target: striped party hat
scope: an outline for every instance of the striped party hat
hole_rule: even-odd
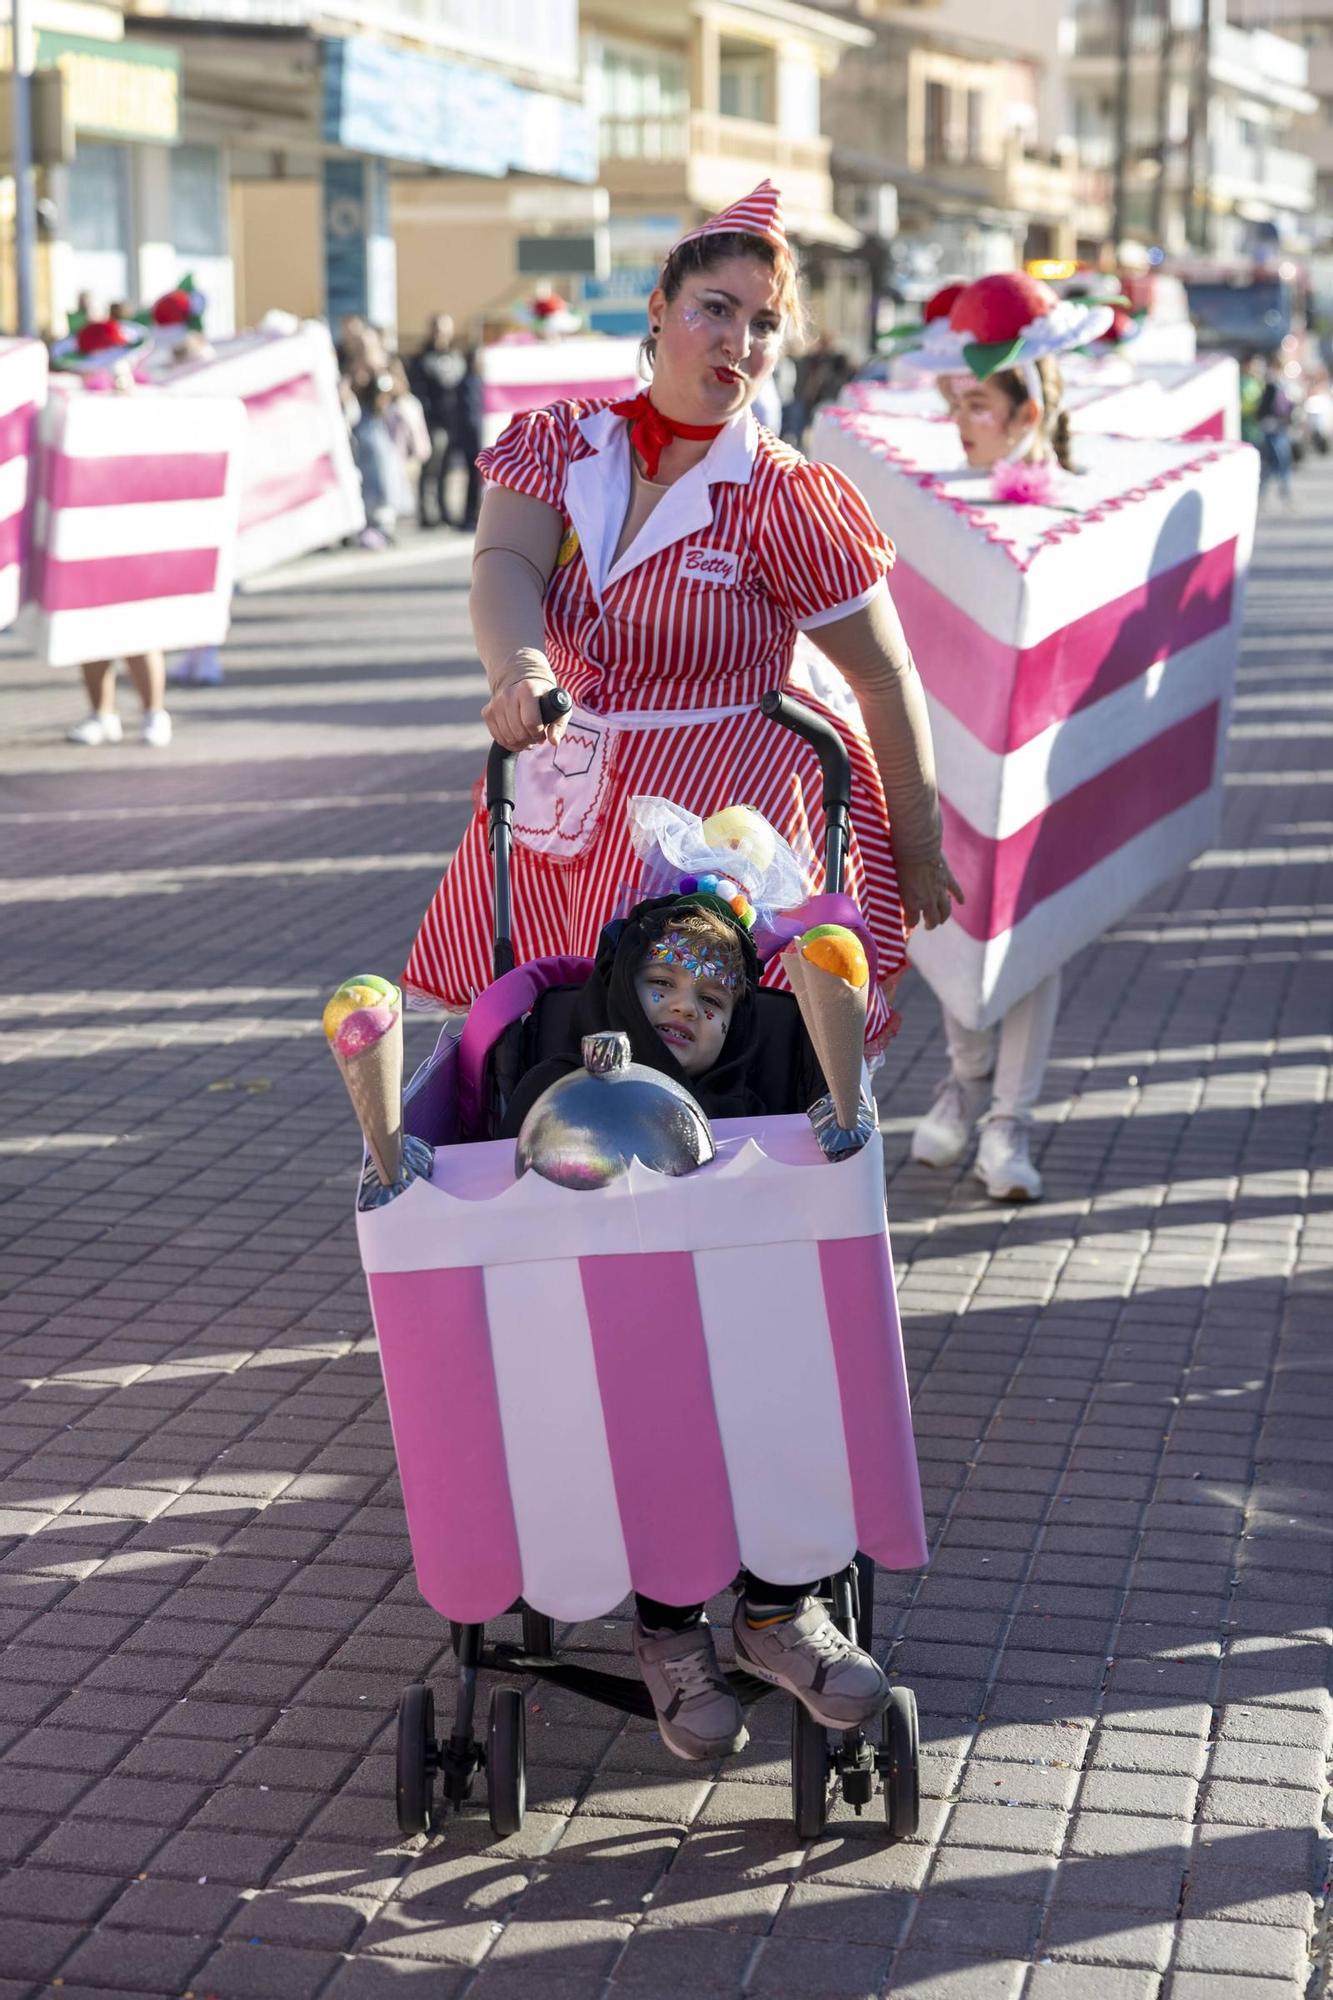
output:
[[[782,259],[789,258],[790,252],[782,216],[780,193],[770,180],[765,179],[751,193],[727,207],[681,237],[675,247],[709,235],[735,233],[753,234],[768,242]]]

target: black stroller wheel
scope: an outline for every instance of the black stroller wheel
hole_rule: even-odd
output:
[[[794,1827],[798,1838],[804,1841],[816,1840],[823,1831],[827,1820],[830,1778],[832,1767],[827,1730],[810,1715],[801,1702],[793,1700],[791,1759]]]
[[[519,1832],[523,1824],[526,1800],[526,1720],[521,1694],[513,1688],[498,1688],[493,1691],[489,1709],[487,1759],[488,1801],[491,1826],[497,1838],[504,1838]]]
[[[438,1765],[438,1747],[435,1739],[433,1694],[427,1686],[417,1683],[403,1691],[398,1708],[396,1790],[397,1821],[402,1834],[408,1838],[428,1831],[431,1825],[434,1778]]]
[[[554,1623],[550,1617],[534,1610],[525,1603],[521,1608],[522,1641],[524,1653],[533,1658],[551,1659],[555,1657]]]
[[[891,1691],[889,1702],[882,1714],[880,1766],[884,1787],[885,1810],[890,1836],[894,1841],[913,1838],[918,1829],[920,1813],[918,1723],[916,1697],[910,1689],[897,1687]]]
[[[872,1558],[858,1551],[854,1559],[857,1576],[858,1608],[856,1638],[860,1649],[874,1657],[874,1632],[875,1564]]]

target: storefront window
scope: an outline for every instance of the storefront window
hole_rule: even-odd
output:
[[[216,148],[183,144],[170,152],[170,205],[172,242],[177,254],[185,258],[226,255],[227,239],[220,158]]]
[[[128,150],[124,146],[79,138],[75,160],[68,166],[67,214],[64,233],[74,251],[124,254],[128,245]]]

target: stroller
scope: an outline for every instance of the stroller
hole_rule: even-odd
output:
[[[875,1560],[910,1568],[924,1560],[924,1538],[884,1212],[882,1148],[877,1134],[853,1161],[825,1161],[805,1118],[813,1054],[793,995],[761,987],[761,1098],[776,1115],[716,1121],[717,1160],[679,1180],[640,1167],[593,1191],[566,1190],[529,1174],[515,1181],[512,1144],[492,1141],[517,1078],[568,1041],[572,1012],[591,961],[567,958],[514,965],[510,869],[515,758],[493,745],[485,788],[494,870],[494,980],[459,1030],[449,1027],[404,1093],[404,1130],[436,1148],[433,1174],[358,1219],[419,1589],[449,1622],[459,1673],[453,1724],[438,1737],[432,1689],[419,1682],[403,1691],[397,1717],[397,1819],[405,1837],[431,1828],[436,1788],[458,1810],[484,1770],[492,1829],[501,1838],[522,1828],[526,1791],[525,1699],[513,1685],[492,1689],[484,1738],[475,1733],[480,1671],[543,1681],[631,1715],[654,1716],[643,1682],[559,1655],[555,1623],[604,1616],[634,1587],[673,1603],[707,1599],[749,1567],[764,1575],[813,1576],[843,1636],[871,1650]],[[791,1766],[794,1831],[807,1842],[821,1835],[835,1782],[859,1816],[881,1790],[889,1839],[911,1838],[919,1820],[918,1719],[912,1692],[895,1686],[876,1730],[828,1731],[792,1701]],[[827,831],[825,894],[806,905],[799,924],[862,921],[841,890],[849,825],[850,767],[838,733],[810,709],[777,691],[763,697],[763,713],[806,739],[820,758]],[[746,1311],[674,1316],[654,1340],[652,1298],[698,1279],[700,1296],[741,1285]],[[779,1450],[755,1462],[751,1398],[759,1393],[774,1422],[808,1442],[797,1477]],[[652,1459],[677,1449],[688,1462],[685,1498],[666,1521],[652,1486]],[[776,1690],[736,1670],[727,1677],[746,1706]],[[522,1639],[487,1641],[486,1622],[515,1611]],[[559,689],[542,704],[547,722],[568,709]]]

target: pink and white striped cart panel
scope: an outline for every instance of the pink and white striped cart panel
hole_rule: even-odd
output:
[[[460,1623],[491,1620],[519,1598],[556,1619],[576,1620],[608,1612],[634,1587],[667,1603],[693,1604],[727,1587],[743,1564],[770,1580],[800,1582],[837,1571],[860,1549],[888,1568],[916,1567],[925,1560],[925,1535],[884,1206],[882,1149],[878,1139],[849,1163],[825,1161],[803,1117],[717,1122],[718,1158],[689,1176],[671,1179],[638,1166],[603,1190],[570,1191],[530,1174],[514,1180],[512,1141],[437,1150],[434,1177],[358,1220],[419,1587],[431,1606]]]
[[[149,387],[124,395],[62,385],[41,415],[31,588],[36,650],[53,668],[147,651],[222,644],[228,631],[234,570],[243,415],[239,401],[199,400],[185,424],[178,404]]]

